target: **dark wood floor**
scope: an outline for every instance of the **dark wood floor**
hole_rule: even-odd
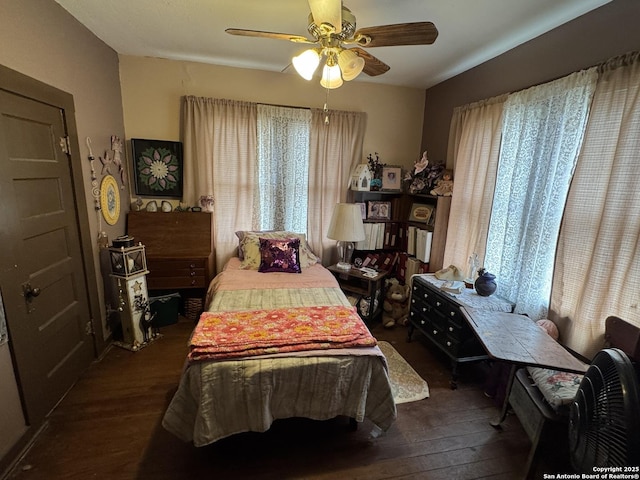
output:
[[[44,479],[203,479],[400,479],[413,478],[436,479],[514,479],[519,477],[531,445],[516,416],[509,415],[502,431],[492,428],[488,421],[499,412],[494,402],[482,393],[486,364],[461,365],[458,390],[449,389],[449,366],[447,361],[432,350],[419,334],[407,344],[405,326],[387,330],[377,325],[372,330],[377,339],[390,341],[430,385],[430,399],[398,405],[398,419],[388,432],[378,438],[370,438],[371,423],[363,422],[355,432],[349,431],[347,418],[340,418],[325,422],[297,419],[277,421],[267,433],[239,434],[202,448],[196,448],[177,439],[160,427],[161,417],[177,385],[186,352],[186,341],[194,323],[182,318],[179,322],[162,328],[160,339],[135,354],[115,346],[89,369],[50,416],[48,425],[10,475],[11,479],[27,480]]]

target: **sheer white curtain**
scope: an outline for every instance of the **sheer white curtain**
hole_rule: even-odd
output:
[[[366,112],[329,111],[329,124],[325,124],[325,113],[319,109],[313,109],[310,144],[308,227],[308,240],[312,249],[321,258],[325,267],[338,258],[335,252],[335,242],[326,237],[333,210],[335,204],[346,200],[351,170],[363,160],[362,148],[366,125]]]
[[[546,317],[549,305],[553,267],[559,229],[570,181],[579,151],[597,77],[596,68],[578,72],[558,80],[510,95],[505,103],[501,149],[484,265],[488,270],[496,275],[499,295],[516,303],[516,311],[537,318]]]
[[[214,239],[217,270],[221,269],[229,258],[234,254],[238,243],[235,231],[243,229],[250,229],[253,206],[254,186],[256,182],[256,141],[257,109],[254,103],[188,96],[184,98],[183,109],[184,185],[184,201],[190,205],[196,205],[201,194],[214,194]]]
[[[467,262],[472,253],[477,253],[482,263],[484,257],[488,227],[491,211],[500,146],[503,105],[508,95],[502,96],[456,108],[453,114],[450,136],[450,149],[455,155],[454,193],[452,200],[447,233],[447,240],[444,258],[444,266],[452,264],[467,269]]]
[[[255,185],[253,216],[253,227],[260,230],[270,229],[287,230],[302,233],[307,233],[307,206],[309,162],[309,137],[311,125],[311,113],[309,109],[293,108],[258,104],[257,109],[258,152],[257,159],[257,181]]]
[[[550,317],[558,324],[563,342],[576,351],[590,358],[603,346],[604,322],[607,316],[616,315],[640,327],[639,293],[640,289],[640,110],[640,52],[610,60],[603,66],[597,85],[581,152],[569,194],[560,236],[553,282]]]

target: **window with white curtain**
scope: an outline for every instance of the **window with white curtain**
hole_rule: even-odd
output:
[[[546,317],[548,312],[555,254],[559,230],[571,179],[582,142],[590,105],[597,79],[597,69],[594,68],[510,95],[504,105],[502,139],[485,258],[485,267],[498,277],[498,293],[516,304],[516,313],[525,313],[535,319]]]
[[[254,196],[253,223],[261,230],[275,229],[306,233],[307,227],[309,157],[309,139],[311,123],[311,111],[307,109],[293,108],[258,104],[257,109],[257,171]]]

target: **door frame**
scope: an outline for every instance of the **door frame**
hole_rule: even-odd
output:
[[[105,350],[107,345],[103,334],[101,309],[98,292],[97,272],[95,266],[93,249],[94,241],[91,233],[82,166],[75,116],[75,109],[72,95],[59,89],[20,73],[0,64],[0,90],[34,100],[60,109],[63,114],[63,121],[69,140],[71,177],[76,215],[76,221],[79,230],[80,248],[90,319],[93,332],[92,338],[95,359]],[[29,425],[24,435],[0,462],[0,473],[17,458],[20,452],[35,438],[37,433],[46,423],[46,419],[37,425]],[[11,360],[15,362],[13,355]],[[17,369],[14,363],[13,368]]]
[[[0,64],[0,89],[19,95],[36,100],[63,110],[64,114],[63,120],[69,137],[72,179],[80,238],[82,259],[93,331],[94,353],[96,357],[106,348],[106,341],[103,335],[101,310],[99,301],[97,275],[94,260],[93,246],[94,242],[91,234],[82,167],[77,129],[75,119],[75,109],[73,96],[66,92],[20,73]]]

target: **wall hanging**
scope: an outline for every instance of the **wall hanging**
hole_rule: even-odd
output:
[[[102,179],[100,191],[100,203],[102,214],[107,224],[111,225],[115,225],[118,220],[120,212],[120,197],[117,183],[115,179],[112,175],[107,175]]]
[[[137,195],[143,196],[181,198],[183,189],[183,173],[182,142],[142,139],[132,139],[133,168],[135,180],[135,190]]]

